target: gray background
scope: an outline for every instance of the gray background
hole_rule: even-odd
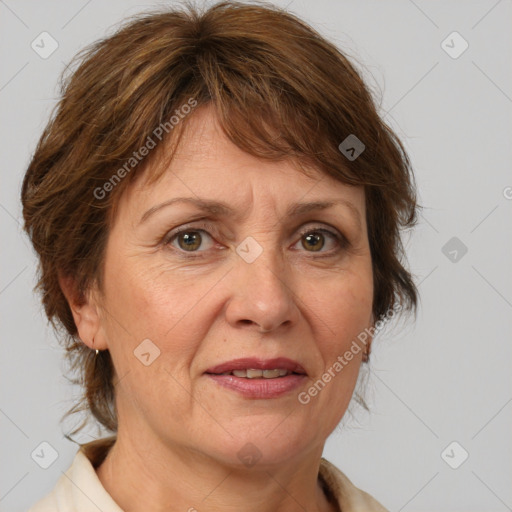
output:
[[[390,511],[512,511],[512,439],[511,332],[512,174],[510,170],[512,147],[512,38],[510,1],[325,1],[276,1],[305,19],[364,65],[363,71],[378,95],[382,91],[381,113],[404,140],[416,172],[421,202],[425,207],[417,229],[406,237],[407,254],[422,297],[418,319],[384,331],[374,345],[367,393],[371,414],[358,410],[329,438],[324,455],[340,467],[354,483],[378,498]],[[22,511],[51,489],[72,460],[77,447],[62,436],[74,423],[58,424],[78,391],[64,380],[62,351],[46,322],[37,298],[32,294],[36,262],[27,239],[22,233],[19,192],[22,176],[58,94],[57,79],[65,64],[80,48],[105,35],[126,16],[159,4],[128,1],[26,1],[0,0],[1,74],[0,78],[1,154],[0,222],[2,228],[0,294],[2,317],[0,420],[1,435],[0,511]],[[43,59],[31,49],[31,43],[42,31],[48,31],[60,46],[49,58]],[[44,440],[58,451],[58,459],[45,471],[29,455]],[[456,59],[448,55],[440,44],[455,30],[469,43],[469,48]],[[447,39],[452,53],[462,48],[460,39]],[[456,469],[449,466],[459,464],[465,449],[470,457]],[[452,236],[457,240],[443,249]],[[468,248],[462,257],[461,244]]]

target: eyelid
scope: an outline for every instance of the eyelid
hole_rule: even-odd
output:
[[[299,237],[301,237],[308,233],[317,232],[327,233],[333,237],[338,244],[338,248],[333,250],[321,252],[317,257],[321,255],[332,255],[332,253],[348,247],[350,243],[348,239],[343,232],[327,223],[318,221],[311,221],[302,228],[298,230]],[[212,233],[218,235],[219,231],[218,227],[213,223],[206,221],[202,221],[199,219],[180,226],[172,230],[165,235],[162,241],[162,245],[171,245],[170,242],[178,235],[183,232],[194,231],[206,232],[210,238]],[[198,255],[207,251],[192,251],[188,253],[172,247],[181,253],[194,257],[194,254]],[[297,233],[297,229],[293,230]],[[317,224],[312,226],[311,224]]]
[[[213,224],[209,222],[202,222],[200,220],[196,221],[191,221],[190,223],[182,225],[166,233],[162,241],[163,244],[168,244],[174,237],[182,232],[187,231],[204,231],[208,233],[212,232],[217,233],[219,232],[218,228]],[[199,225],[195,224],[200,221]]]
[[[329,251],[324,251],[319,253],[314,257],[331,256],[343,249],[347,249],[351,245],[350,242],[343,232],[327,224],[327,228],[325,224],[322,226],[307,226],[300,230],[299,233],[300,237],[310,233],[320,232],[329,234],[337,243],[338,247],[334,249]]]
[[[312,232],[320,231],[321,232],[327,232],[331,234],[336,237],[345,238],[343,234],[337,229],[325,223],[322,225],[311,226],[309,225],[299,230],[299,234],[302,235]]]

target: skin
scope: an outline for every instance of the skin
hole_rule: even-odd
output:
[[[334,510],[318,483],[318,470],[325,441],[345,414],[357,380],[362,354],[358,354],[305,406],[296,397],[318,379],[347,349],[360,332],[372,325],[373,277],[366,225],[364,189],[345,185],[317,170],[314,178],[306,176],[289,162],[265,162],[243,152],[225,138],[209,108],[201,108],[190,117],[180,149],[159,182],[150,185],[140,179],[124,193],[107,243],[102,291],[92,288],[85,303],[79,306],[72,299],[71,284],[62,281],[81,339],[93,349],[110,350],[116,371],[116,401],[119,423],[118,440],[97,472],[100,481],[124,511],[233,510],[283,512],[295,510],[322,511]],[[204,374],[208,368],[238,357],[272,358],[282,356],[298,361],[309,374],[303,387],[278,398],[251,400],[218,385]],[[144,212],[174,197],[198,197],[227,202],[238,214],[223,218],[202,213],[191,205],[180,203],[161,208],[141,223]],[[345,203],[295,217],[285,217],[289,204],[340,199],[352,203],[355,213]],[[160,356],[146,367],[133,353],[144,339],[149,339],[160,349]],[[235,250],[250,235],[264,250],[254,262],[248,264]],[[262,457],[253,467],[246,467],[236,454],[248,442],[257,447]],[[339,231],[350,242],[345,247],[326,233],[308,244],[302,229]],[[170,240],[168,234],[184,224],[195,237],[194,253],[188,252],[182,236]]]

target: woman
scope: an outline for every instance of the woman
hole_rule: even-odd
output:
[[[70,469],[32,511],[244,510],[381,511],[386,509],[322,457],[325,441],[344,415],[354,391],[361,364],[368,361],[373,333],[397,311],[416,308],[416,287],[401,262],[400,227],[414,225],[416,209],[410,164],[400,142],[379,117],[362,79],[341,52],[297,18],[277,8],[227,2],[214,5],[203,13],[191,8],[140,16],[86,51],[66,85],[55,115],[43,134],[24,179],[22,194],[25,227],[41,260],[40,287],[47,316],[65,329],[65,342],[73,368],[81,373],[85,397],[71,412],[86,409],[113,436],[80,446]]]

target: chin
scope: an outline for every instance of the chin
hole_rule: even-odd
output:
[[[318,430],[316,436],[311,430],[311,422],[291,422],[287,419],[283,420],[287,415],[279,414],[264,414],[247,416],[226,424],[226,428],[232,436],[226,433],[219,439],[210,439],[211,450],[215,453],[214,457],[230,466],[251,468],[256,465],[260,467],[284,463],[296,457],[302,452],[309,452],[314,446],[322,444],[318,439]]]

